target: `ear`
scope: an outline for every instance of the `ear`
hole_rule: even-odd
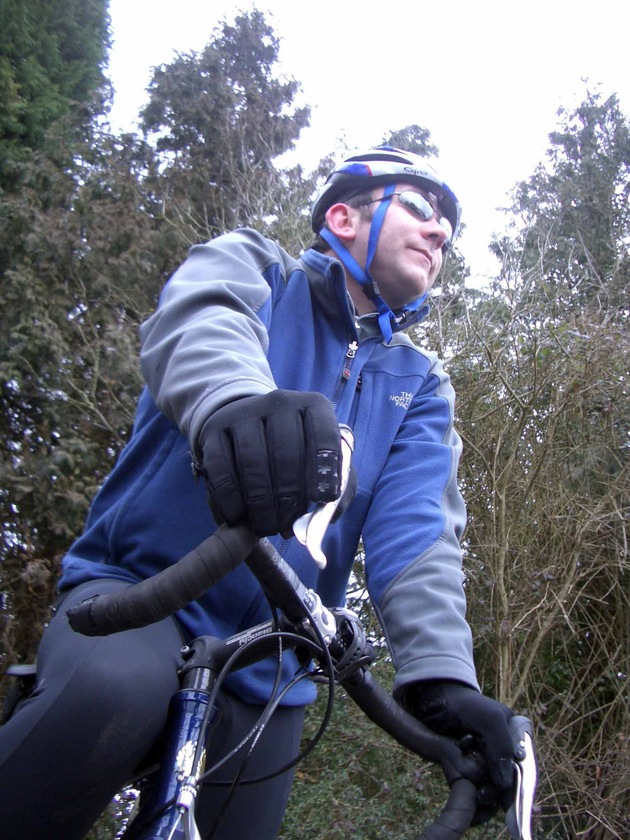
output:
[[[349,242],[354,240],[357,232],[358,212],[354,209],[343,203],[338,203],[331,206],[326,213],[326,223],[330,231],[342,241]]]

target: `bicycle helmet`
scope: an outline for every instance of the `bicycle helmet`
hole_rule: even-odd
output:
[[[425,158],[417,154],[408,152],[388,146],[383,146],[355,154],[342,162],[328,177],[314,203],[311,216],[312,228],[315,233],[319,233],[324,224],[326,211],[335,203],[376,187],[383,185],[403,182],[415,184],[435,194],[446,217],[450,223],[455,237],[459,226],[461,210],[458,200],[452,190],[442,180]]]
[[[405,319],[409,313],[417,311],[426,300],[427,294],[404,307],[395,314],[380,295],[377,285],[369,273],[384,218],[397,184],[403,182],[418,186],[433,193],[437,198],[444,215],[451,226],[454,238],[458,230],[461,212],[459,203],[453,191],[445,184],[424,157],[386,145],[357,153],[343,161],[329,176],[315,200],[311,215],[312,229],[328,243],[349,273],[360,283],[377,308],[381,331],[387,343],[391,340],[394,325]],[[385,185],[383,199],[373,217],[370,232],[366,267],[361,267],[339,239],[329,231],[325,224],[325,213],[335,202],[347,200],[358,194]]]

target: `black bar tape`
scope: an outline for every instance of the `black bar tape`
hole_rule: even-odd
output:
[[[477,783],[481,782],[483,770],[475,759],[461,751],[455,742],[432,731],[401,707],[387,691],[366,671],[359,680],[356,675],[341,683],[353,700],[372,721],[389,734],[403,746],[419,756],[441,766],[451,789],[446,805],[435,822],[428,826],[417,840],[458,840],[470,826],[477,810]]]
[[[446,805],[435,822],[425,828],[417,840],[459,840],[471,824],[476,811],[477,803],[477,790],[474,784],[466,779],[459,779],[453,783]]]
[[[223,524],[214,534],[177,562],[154,576],[115,593],[94,597],[71,609],[67,612],[69,623],[73,630],[87,636],[99,636],[141,627],[161,620],[173,614],[201,596],[212,586],[216,584],[246,558],[258,541],[249,526],[243,525],[231,528]]]
[[[462,777],[480,783],[483,777],[482,768],[472,755],[464,754],[453,740],[438,734],[424,725],[399,705],[380,683],[374,680],[370,672],[365,672],[364,677],[360,682],[354,682],[352,677],[342,683],[344,689],[370,719],[402,745],[424,759],[441,766],[449,784]]]
[[[246,560],[248,566],[254,574],[271,603],[281,609],[284,614],[290,621],[295,623],[303,621],[306,617],[305,605],[308,601],[307,588],[295,572],[278,552],[270,541],[263,537],[249,554]]]

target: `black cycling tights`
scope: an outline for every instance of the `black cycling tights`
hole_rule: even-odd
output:
[[[117,791],[130,778],[164,728],[170,698],[178,687],[177,671],[183,641],[174,618],[146,628],[98,638],[81,637],[69,628],[64,610],[95,593],[112,591],[128,584],[113,580],[85,583],[65,597],[43,636],[38,655],[38,688],[0,731],[0,834],[4,840],[81,840]],[[213,840],[271,840],[277,836],[293,779],[290,772],[267,782],[240,787]],[[247,775],[262,776],[288,762],[298,751],[303,719],[303,708],[282,708],[275,714],[253,755]],[[223,695],[220,717],[213,728],[221,757],[242,739],[258,718],[262,708],[245,704],[228,694]],[[226,795],[226,788],[203,786],[198,808],[201,834],[205,838]],[[222,772],[225,779],[234,773],[234,761]]]

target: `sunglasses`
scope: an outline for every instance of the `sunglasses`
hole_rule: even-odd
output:
[[[451,242],[453,234],[452,226],[448,219],[444,216],[440,215],[440,211],[434,207],[426,197],[420,193],[410,190],[403,190],[369,202],[369,204],[375,203],[387,200],[393,196],[397,196],[402,206],[412,215],[422,221],[428,221],[437,215],[439,224],[445,231],[447,236],[443,247],[447,247]]]

